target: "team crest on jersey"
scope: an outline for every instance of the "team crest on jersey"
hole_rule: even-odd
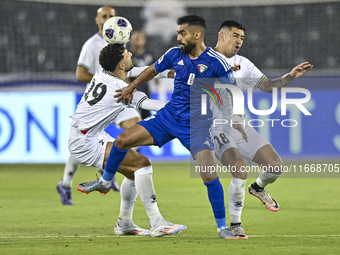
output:
[[[235,71],[233,72],[240,70],[241,69],[240,65],[236,65],[236,64],[232,67],[231,66],[232,71]]]
[[[203,64],[199,64],[198,67],[199,72],[202,73],[206,71],[208,67],[207,66]]]

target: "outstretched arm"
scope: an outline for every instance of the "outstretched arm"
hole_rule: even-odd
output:
[[[129,71],[127,75],[127,78],[131,78],[131,77],[135,78],[136,77],[144,71],[149,66],[145,66],[141,67],[133,67],[132,70]],[[174,78],[174,74],[173,76],[174,71],[170,70],[165,70],[165,71],[158,73],[154,78],[154,79],[167,78]]]
[[[295,79],[300,77],[305,73],[312,69],[314,65],[312,65],[307,62],[304,62],[294,67],[291,72],[286,74],[279,78],[271,80],[266,77],[262,80],[258,87],[260,89],[267,92],[271,93],[273,88],[275,87],[279,90],[283,87],[287,86],[287,85]]]
[[[134,80],[126,87],[121,89],[116,90],[116,92],[119,92],[113,97],[117,98],[117,102],[119,102],[123,99],[126,104],[128,104],[132,102],[133,94],[134,89],[138,87],[141,83],[146,82],[154,78],[158,73],[155,69],[155,65],[153,64],[147,68]]]
[[[132,102],[136,109],[139,110],[143,109],[153,111],[157,111],[164,107],[167,102],[159,101],[160,100],[149,99],[145,93],[139,91],[135,91],[133,94],[133,102]]]

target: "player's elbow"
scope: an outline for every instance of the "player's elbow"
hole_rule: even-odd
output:
[[[75,76],[76,74],[76,79],[79,81],[83,81],[81,80],[81,76],[77,68],[76,72]]]
[[[91,81],[93,75],[88,72],[88,69],[82,66],[77,66],[76,73],[76,78],[78,81],[87,83]]]
[[[77,69],[76,74],[76,79],[81,82],[87,82],[87,79],[85,79],[83,74],[82,73],[82,72]]]

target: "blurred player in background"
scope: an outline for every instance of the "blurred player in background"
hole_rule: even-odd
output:
[[[215,146],[215,152],[222,164],[226,166],[231,165],[237,167],[237,172],[232,172],[233,177],[229,189],[229,205],[231,220],[231,230],[241,238],[247,238],[241,224],[241,215],[243,207],[247,175],[247,171],[241,172],[240,168],[246,165],[245,161],[251,164],[257,164],[261,166],[267,167],[268,171],[262,171],[256,181],[250,185],[248,189],[250,194],[260,199],[266,208],[275,212],[279,210],[279,205],[267,192],[264,188],[269,184],[275,182],[281,174],[283,164],[281,158],[270,143],[252,127],[246,125],[243,129],[241,124],[246,122],[239,116],[233,116],[232,109],[232,96],[226,90],[219,90],[219,94],[223,102],[223,109],[218,109],[215,105],[211,104],[214,112],[214,117],[218,116],[229,121],[233,119],[233,123],[237,123],[233,129],[229,124],[212,127],[212,136]],[[293,68],[292,71],[279,78],[271,80],[266,77],[253,63],[246,58],[237,54],[243,44],[245,27],[238,22],[231,20],[226,20],[220,26],[217,45],[214,49],[228,58],[227,60],[233,70],[238,86],[249,86],[256,90],[258,88],[264,91],[271,93],[273,88],[281,89],[286,86],[295,79],[312,69],[313,66],[307,62],[302,63]],[[272,171],[270,167],[281,170],[278,172]]]
[[[88,166],[93,166],[102,171],[110,160],[109,155],[115,139],[108,134],[104,129],[112,122],[127,108],[131,108],[131,105],[126,105],[122,102],[118,103],[114,97],[116,90],[127,86],[126,79],[127,72],[132,69],[131,53],[127,51],[122,44],[109,44],[103,48],[100,54],[99,60],[102,67],[96,72],[77,107],[75,114],[72,117],[71,129],[69,139],[69,149],[72,156],[79,162]],[[184,230],[187,227],[183,225],[176,225],[168,222],[163,218],[158,209],[156,196],[152,180],[152,167],[149,159],[135,151],[130,149],[118,170],[121,173],[125,176],[121,188],[121,207],[119,219],[113,231],[118,235],[146,235],[159,236],[175,234]],[[151,231],[140,228],[133,224],[132,217],[133,208],[138,194],[140,196],[150,220]],[[133,104],[137,107],[156,111],[163,107],[164,103],[154,100],[148,99],[144,93],[135,91]],[[108,187],[104,187],[99,191],[105,194],[110,191],[110,185]],[[88,193],[86,190],[81,189],[78,184],[77,188],[81,191]]]
[[[153,44],[152,50],[156,56],[158,56],[163,53],[165,49],[169,48],[173,43],[176,38],[176,34],[177,24],[176,22],[178,18],[187,14],[187,11],[183,2],[176,0],[148,0],[141,11],[140,15],[145,21],[143,25],[143,30],[148,37],[152,39],[150,42],[152,46]]]
[[[99,58],[100,51],[107,45],[107,43],[102,36],[102,29],[106,20],[116,15],[115,11],[112,7],[106,6],[98,8],[95,21],[98,26],[98,32],[88,39],[83,46],[78,60],[76,72],[76,77],[78,81],[89,83],[96,71],[100,69]],[[61,201],[63,205],[73,205],[71,194],[72,181],[80,163],[75,159],[71,155],[68,160],[65,166],[63,180],[58,184],[57,189],[60,195]],[[141,116],[137,110],[133,108],[126,108],[114,121],[115,124],[123,129],[126,129],[141,120]],[[116,191],[119,191],[119,186],[115,179],[113,179],[111,188]]]
[[[132,56],[133,66],[136,67],[140,67],[147,66],[151,65],[154,61],[153,55],[147,52],[146,53],[145,45],[147,41],[146,35],[145,35],[143,31],[139,30],[141,31],[134,31],[131,38],[129,45],[129,51],[133,54]],[[144,92],[149,98],[150,96],[149,85],[146,81],[146,83],[141,84],[138,88],[139,91]],[[142,108],[141,113],[142,119],[144,119],[150,115],[150,111],[147,111],[143,109]],[[130,82],[134,80],[134,78],[130,78]]]
[[[196,15],[188,15],[178,19],[177,38],[181,45],[170,49],[154,64],[147,69],[117,95],[119,101],[131,102],[134,89],[140,84],[153,78],[157,73],[168,69],[175,68],[176,74],[174,82],[175,89],[169,102],[155,115],[142,121],[120,134],[112,147],[102,178],[97,180],[80,184],[76,186],[88,192],[106,190],[120,165],[129,149],[135,146],[150,145],[156,145],[160,147],[174,138],[178,138],[183,145],[188,149],[196,160],[201,170],[216,165],[213,145],[210,141],[209,127],[213,123],[209,119],[211,112],[206,116],[202,116],[200,107],[201,93],[197,93],[199,85],[194,83],[193,77],[204,79],[213,86],[217,77],[225,83],[234,85],[231,68],[227,63],[225,57],[211,49],[204,44],[204,38],[206,26],[204,18]],[[218,237],[225,239],[238,239],[226,226],[224,196],[223,188],[216,173],[209,171],[200,171],[203,180],[208,192],[208,197],[211,204],[217,225]],[[192,95],[200,102],[196,104],[191,102]],[[195,89],[196,94],[191,93],[191,86]],[[208,66],[203,71],[199,66]],[[195,119],[195,125],[190,124]]]

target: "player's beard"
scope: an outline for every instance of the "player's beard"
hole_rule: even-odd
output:
[[[181,50],[182,54],[188,54],[195,48],[196,44],[192,43],[187,43],[187,45],[181,44],[183,45],[183,49],[181,46]]]

